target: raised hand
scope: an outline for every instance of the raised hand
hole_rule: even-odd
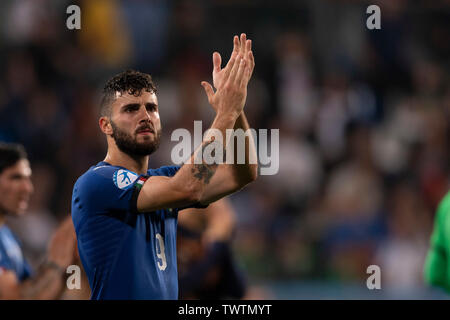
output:
[[[223,115],[227,114],[235,117],[236,119],[240,114],[244,107],[247,94],[247,86],[249,69],[246,65],[246,60],[239,55],[231,58],[229,68],[226,68],[222,79],[222,83],[215,93],[211,85],[202,83],[205,89],[209,102],[216,112]]]
[[[218,89],[222,85],[225,72],[226,69],[230,67],[231,60],[239,54],[245,59],[249,67],[249,73],[247,76],[249,81],[252,75],[255,64],[254,59],[253,53],[251,49],[252,45],[252,41],[246,38],[246,34],[242,33],[240,37],[234,35],[233,42],[233,50],[229,60],[225,68],[221,68],[222,59],[220,53],[216,52],[213,53],[213,73],[212,71],[214,89]]]
[[[246,87],[252,75],[255,64],[253,54],[251,50],[251,40],[246,40],[246,34],[242,32],[240,40],[238,36],[234,36],[233,43],[233,51],[227,65],[222,70],[221,65],[222,60],[221,55],[217,52],[213,52],[213,83],[216,90],[223,88],[231,75],[239,78],[239,84],[245,86],[245,98],[246,96]],[[207,93],[209,102],[217,112],[216,104],[213,104],[212,98],[214,95],[213,87],[207,82],[203,80],[202,85]],[[239,65],[242,58],[243,62],[243,70],[238,75]],[[238,65],[237,66],[233,74],[232,72],[237,60]],[[235,81],[238,81],[236,77]]]

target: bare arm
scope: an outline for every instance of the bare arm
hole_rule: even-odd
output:
[[[75,233],[71,219],[68,217],[59,227],[54,234],[50,242],[48,252],[48,260],[37,271],[37,276],[20,283],[13,271],[7,270],[0,274],[0,299],[6,299],[10,300],[19,299],[25,299],[29,300],[40,299],[58,299],[63,291],[65,284],[65,268],[74,260],[75,254],[75,246],[76,242]]]
[[[223,142],[213,140],[208,138],[203,141],[201,146],[195,151],[188,162],[183,165],[173,177],[155,176],[146,181],[138,197],[137,205],[138,211],[151,211],[163,208],[172,207],[181,207],[193,204],[199,202],[206,186],[210,183],[211,178],[215,175],[218,165],[216,164],[207,164],[202,160],[196,165],[195,158],[200,158],[206,148],[213,143],[223,144]],[[223,117],[217,116],[211,128],[225,131],[225,129],[233,126],[235,121],[232,117]]]
[[[227,198],[223,198],[211,204],[207,209],[210,209],[207,214],[207,221],[208,225],[203,237],[204,242],[208,244],[217,241],[226,242],[231,240],[232,236],[236,223],[236,218],[235,213],[232,206]]]
[[[238,163],[237,159],[238,149],[237,150],[238,145],[236,143],[234,150],[235,159],[234,165],[230,167],[225,167],[232,170],[232,174],[239,185],[245,184],[255,180],[258,174],[257,154],[253,136],[250,132],[250,126],[243,110],[235,123],[234,129],[237,130],[241,129],[246,133],[245,138],[245,158],[243,164]],[[251,78],[255,65],[254,57],[251,48],[251,40],[247,40],[246,34],[241,34],[240,39],[234,38],[234,51],[237,51],[247,59],[249,66],[249,71],[250,73],[249,78]],[[217,69],[217,65],[213,68]]]
[[[235,213],[228,198],[223,198],[210,204],[207,208],[202,209],[192,208],[184,209],[178,217],[178,221],[179,225],[195,231],[201,231],[203,235],[202,237],[205,244],[208,244],[217,241],[225,242],[230,240],[236,223]]]
[[[237,142],[234,145],[234,164],[223,164],[218,167],[217,172],[211,180],[211,187],[206,190],[200,200],[200,203],[210,203],[239,190],[256,179],[258,175],[258,169],[256,149],[253,137],[249,131],[250,134],[245,134],[245,142],[244,146],[245,150],[245,156],[243,165],[237,162],[238,146]],[[234,129],[241,129],[246,133],[249,127],[246,117],[243,111],[235,123]],[[254,158],[253,162],[249,161]]]
[[[213,147],[225,153],[227,142],[226,130],[234,127],[236,120],[243,109],[245,103],[249,73],[246,60],[239,55],[235,55],[230,60],[227,68],[224,73],[224,80],[215,93],[210,87],[205,89],[207,93],[209,102],[216,111],[216,116],[211,127],[201,145],[173,177],[167,177],[155,176],[146,181],[138,197],[137,204],[138,212],[151,211],[163,208],[179,207],[193,204],[205,199],[204,195],[205,191],[214,188],[211,197],[220,196],[222,191],[213,187],[219,182],[211,183],[220,164],[207,162],[203,157],[205,149]],[[232,177],[223,177],[227,182]]]
[[[239,181],[243,180],[245,182],[256,180],[258,173],[257,155],[255,143],[252,133],[245,136],[245,160],[243,164],[240,164],[236,161],[232,168],[236,180]],[[242,112],[235,124],[235,129],[241,129],[245,132],[249,132],[250,127],[244,112]],[[238,151],[236,146],[234,154],[236,155]]]
[[[64,272],[51,266],[43,266],[39,271],[38,276],[20,283],[17,278],[14,272],[10,271],[5,271],[0,277],[0,299],[14,300],[19,299],[36,300],[44,300],[57,299],[60,295],[64,287],[64,280],[63,278]]]
[[[254,140],[246,117],[243,110],[235,122],[234,131],[241,129],[245,134],[245,142],[242,149],[241,145],[235,141],[233,152],[233,164],[228,164],[220,165],[211,181],[211,185],[206,191],[200,201],[202,203],[210,203],[239,190],[257,178],[258,174],[257,154]],[[231,58],[238,55],[245,57],[249,69],[248,82],[250,79],[254,69],[255,63],[253,54],[251,48],[251,40],[247,40],[246,34],[242,33],[239,39],[236,35],[233,40],[234,44]],[[221,70],[221,55],[217,52],[213,54],[213,83],[216,88],[220,87],[224,80],[224,76],[228,65]],[[238,163],[238,153],[244,153],[244,163]],[[229,154],[230,147],[226,150]],[[212,86],[206,83],[206,87]]]

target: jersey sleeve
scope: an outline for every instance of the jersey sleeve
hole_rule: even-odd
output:
[[[22,281],[26,280],[33,276],[33,271],[29,263],[25,260],[24,259],[23,271],[21,275],[20,276],[19,280]]]
[[[430,241],[430,247],[425,261],[424,274],[425,282],[430,285],[440,287],[450,293],[450,280],[448,241],[450,238],[450,194],[448,194],[442,201],[439,206],[435,216],[434,226]]]
[[[74,224],[77,224],[83,219],[88,216],[122,214],[128,212],[137,212],[136,206],[136,202],[139,192],[147,177],[143,175],[138,175],[128,170],[105,166],[101,167],[96,170],[90,170],[77,181],[74,187],[72,198],[72,215]]]
[[[13,271],[16,275],[19,281],[23,281],[32,276],[32,269],[25,258],[24,258],[22,252],[19,259],[14,263],[10,258],[8,258],[7,254],[0,245],[0,275],[6,271]],[[15,235],[10,232],[9,235],[11,242],[15,242],[19,248],[21,247],[20,242]]]
[[[178,171],[181,167],[182,166],[164,166],[154,170],[153,175],[162,175],[170,177],[174,176]]]
[[[33,276],[33,270],[31,266],[25,257],[22,251],[22,259],[21,268],[18,270],[17,275],[20,282],[24,281],[28,279]],[[11,233],[12,236],[20,248],[22,248],[22,243],[18,237],[13,233]]]
[[[7,258],[6,260],[6,255],[0,247],[0,274],[4,271],[10,268],[9,265]]]

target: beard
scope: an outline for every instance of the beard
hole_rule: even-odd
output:
[[[118,148],[123,152],[133,157],[138,156],[146,156],[151,154],[157,150],[159,146],[160,142],[161,134],[161,129],[157,130],[158,131],[154,130],[154,139],[150,139],[147,141],[141,143],[137,142],[137,136],[133,136],[119,128],[115,123],[111,121],[111,125],[113,129],[112,136]]]

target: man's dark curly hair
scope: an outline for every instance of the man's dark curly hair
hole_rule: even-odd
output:
[[[116,92],[120,92],[122,94],[127,93],[132,95],[139,96],[143,90],[150,92],[156,93],[156,87],[150,75],[145,73],[140,72],[135,70],[127,70],[120,73],[108,80],[103,90],[103,97],[102,95],[100,114],[102,116],[111,116],[111,104],[115,97]]]
[[[0,142],[0,174],[4,170],[10,167],[15,165],[18,161],[23,159],[27,159],[27,154],[23,146],[19,144],[13,143],[6,143]]]

